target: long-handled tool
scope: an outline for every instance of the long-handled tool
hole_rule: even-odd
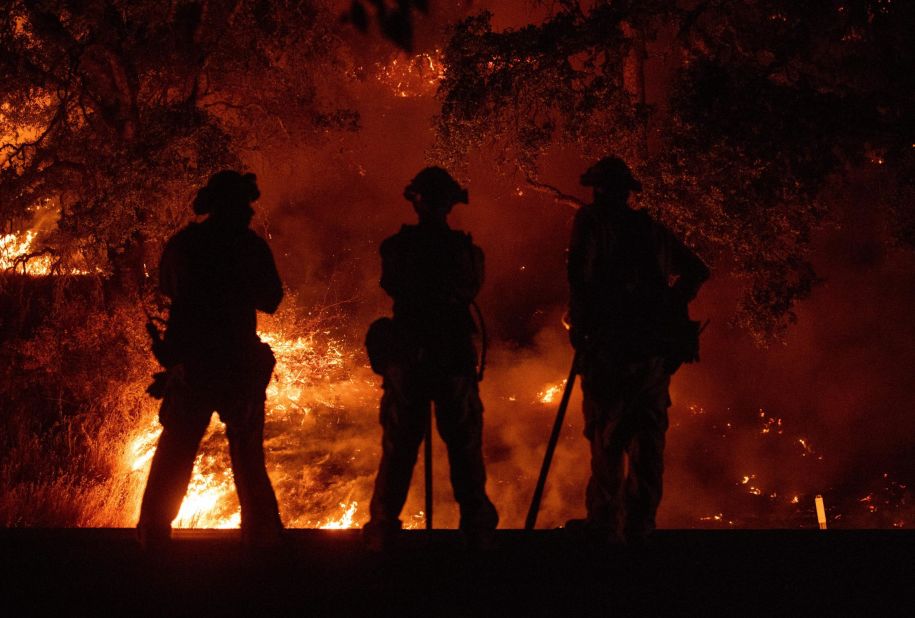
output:
[[[433,529],[433,505],[432,456],[432,413],[430,411],[427,417],[424,451],[424,471],[425,493],[425,525],[426,529]]]
[[[552,459],[561,431],[565,415],[577,375],[578,361],[578,352],[576,352],[572,364],[547,447],[539,477],[525,523],[525,531],[534,529]]]

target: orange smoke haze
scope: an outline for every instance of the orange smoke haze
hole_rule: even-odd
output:
[[[684,368],[673,378],[665,492],[658,523],[666,527],[816,527],[812,496],[823,494],[831,526],[912,526],[911,496],[915,399],[909,386],[915,361],[915,326],[910,318],[915,298],[915,257],[884,249],[882,223],[855,206],[870,190],[864,177],[859,194],[845,196],[843,228],[823,231],[815,247],[815,263],[826,280],[798,310],[798,321],[785,342],[762,351],[747,335],[729,326],[739,283],[717,271],[692,308],[693,316],[713,321],[703,337],[702,363]],[[370,320],[390,312],[390,303],[379,287],[378,244],[415,216],[401,194],[407,181],[425,165],[437,104],[433,94],[441,24],[453,15],[438,15],[418,23],[416,56],[393,52],[388,43],[353,36],[352,44],[362,69],[346,94],[361,114],[361,130],[290,150],[266,150],[250,155],[246,165],[257,174],[262,193],[254,225],[269,240],[291,296],[276,317],[261,318],[259,329],[276,353],[279,365],[268,392],[267,463],[286,525],[298,527],[350,527],[364,524],[380,450],[379,381],[368,369],[361,342]],[[469,231],[486,253],[486,283],[480,299],[492,341],[482,395],[485,407],[484,448],[491,496],[501,514],[501,527],[522,527],[572,354],[560,320],[566,303],[565,252],[573,211],[525,188],[524,180],[494,173],[496,153],[474,152],[464,173],[471,204],[455,208],[451,226]],[[211,527],[239,525],[222,424],[212,421],[177,525]],[[580,396],[576,390],[556,453],[538,524],[547,528],[584,514],[584,487],[588,474],[588,446],[581,434]],[[124,433],[120,475],[105,482],[126,506],[82,518],[84,525],[133,525],[157,432],[154,401],[145,398],[137,425]],[[558,150],[543,158],[544,177],[567,192],[588,199],[576,179],[589,162],[574,152]],[[435,526],[455,527],[459,518],[451,494],[443,443],[435,437]],[[424,524],[421,455],[403,517],[408,528]],[[525,17],[520,9],[497,8],[494,23],[501,28]],[[4,251],[24,238],[0,236]]]
[[[849,231],[825,230],[816,246],[818,268],[827,280],[798,311],[798,323],[785,342],[763,351],[727,323],[735,308],[737,283],[720,274],[701,293],[692,313],[714,320],[703,341],[703,363],[682,369],[673,380],[666,497],[659,516],[665,526],[771,525],[813,525],[813,495],[821,492],[834,507],[831,514],[857,525],[904,524],[911,469],[904,466],[915,424],[905,416],[913,397],[901,386],[915,359],[902,342],[914,340],[907,314],[915,297],[915,265],[910,256],[884,252],[879,221],[867,221],[847,221]],[[362,116],[362,131],[303,151],[281,154],[255,168],[265,187],[263,209],[284,276],[306,305],[343,302],[346,338],[357,345],[368,322],[389,310],[389,301],[378,287],[378,243],[414,217],[409,205],[401,196],[403,186],[426,162],[425,153],[432,140],[429,124],[437,104],[427,92],[404,98],[399,83],[365,79],[352,92]],[[565,251],[573,211],[526,189],[522,179],[495,175],[490,153],[472,153],[465,176],[472,202],[455,210],[451,225],[470,231],[487,255],[487,282],[480,298],[494,342],[483,392],[486,414],[485,447],[492,491],[505,527],[521,526],[556,406],[541,400],[566,376],[571,356],[560,321],[566,298]],[[539,523],[547,527],[583,513],[583,491],[588,472],[587,444],[581,436],[580,398],[576,395],[557,454]],[[346,412],[364,428],[357,446],[366,457],[361,495],[340,495],[340,503],[359,500],[356,522],[363,517],[380,436],[374,405]],[[549,152],[543,165],[549,179],[566,191],[587,198],[576,179],[588,162],[573,152]],[[437,525],[457,524],[440,441],[436,461]],[[872,491],[890,492],[897,502],[889,519],[878,519],[862,507],[853,513],[835,503],[852,504]],[[420,465],[404,518],[414,518],[422,509]],[[780,418],[778,430],[765,429]],[[866,178],[858,198],[867,195]],[[411,64],[402,54],[397,63]]]

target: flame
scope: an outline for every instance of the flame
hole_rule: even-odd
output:
[[[29,230],[19,234],[7,234],[0,236],[0,270],[7,270],[21,268],[26,274],[35,275],[47,275],[51,273],[52,265],[52,258],[48,255],[41,255],[33,257],[26,257],[35,251],[33,245],[37,234],[33,231]]]
[[[196,457],[192,478],[174,525],[179,528],[207,527],[212,528],[232,528],[240,525],[240,511],[227,504],[234,495],[234,484],[229,470],[225,470],[222,474],[216,472],[220,467],[213,456],[202,452]],[[126,449],[127,465],[138,483],[145,483],[161,430],[157,420],[154,416],[136,433]],[[214,428],[211,424],[208,435],[213,433]]]
[[[32,276],[46,276],[55,273],[74,275],[86,275],[92,273],[101,273],[103,269],[97,268],[90,270],[72,267],[61,268],[59,261],[56,257],[46,252],[42,252],[35,244],[39,234],[32,229],[17,233],[12,233],[0,235],[0,271],[17,270],[24,274]]]
[[[147,471],[154,453],[156,444],[161,433],[161,428],[158,423],[157,419],[153,418],[151,423],[144,429],[140,430],[130,442],[127,451],[129,467],[132,472],[138,472]]]
[[[273,350],[277,361],[266,404],[268,468],[287,526],[339,529],[358,527],[368,518],[368,501],[377,464],[375,430],[378,383],[350,342],[332,336],[315,317],[303,325],[292,309],[284,315],[265,317],[258,334]],[[221,422],[211,423],[194,463],[192,478],[174,525],[178,527],[231,528],[240,525],[240,513]],[[799,505],[811,496],[811,486],[778,487],[768,468],[755,468],[761,477],[744,471],[752,464],[747,459],[726,478],[741,502],[709,504],[689,517],[708,526],[733,526],[765,521],[763,514],[782,509],[771,521],[790,522],[809,518]],[[727,416],[692,402],[682,420],[710,430],[709,437],[744,441],[753,437],[766,452],[777,447],[788,456],[813,462],[822,459],[808,438],[787,430],[782,419],[760,409],[748,416]],[[144,402],[144,414],[126,431],[114,483],[126,483],[128,496],[138,496],[144,486],[161,429],[151,401]],[[866,521],[902,529],[909,521],[907,485],[884,473],[882,481],[853,496],[866,496],[855,505]],[[528,382],[513,385],[498,397],[521,407],[556,404],[567,380],[554,380],[537,387]],[[21,256],[32,253],[38,231],[0,235],[0,266],[22,268]],[[407,507],[403,517],[405,529],[422,528],[426,513],[417,509],[418,501]],[[496,486],[515,484],[519,476],[507,481],[496,466],[490,477]],[[28,273],[39,273],[37,260],[27,261]],[[60,273],[48,259],[45,273]],[[746,509],[757,509],[756,519],[745,517]],[[121,524],[132,515],[125,513],[117,521]],[[313,448],[302,444],[317,439]],[[835,520],[843,515],[835,509]]]
[[[207,527],[212,528],[237,528],[240,524],[240,511],[237,506],[231,507],[235,489],[230,470],[222,470],[218,473],[203,471],[206,463],[213,464],[213,455],[200,455],[197,459],[191,481],[174,525],[179,528]]]
[[[425,511],[420,510],[412,516],[406,518],[404,523],[403,528],[408,530],[424,528],[425,524]]]
[[[343,449],[336,447],[341,427],[352,426],[377,404],[378,385],[344,341],[331,338],[326,330],[305,328],[283,318],[269,318],[258,334],[273,347],[277,362],[274,376],[268,388],[267,415],[268,467],[287,526],[338,529],[359,527],[368,517],[367,507],[377,459],[373,451],[363,458],[349,441]],[[231,528],[240,525],[240,513],[220,422],[214,422],[206,434],[194,465],[192,478],[174,525],[180,527]],[[765,522],[764,513],[773,513],[772,521],[806,526],[809,516],[800,503],[808,504],[812,488],[796,486],[782,492],[764,468],[754,473],[744,470],[730,477],[731,487],[744,497],[738,502],[710,504],[692,516],[700,527],[732,527]],[[781,438],[782,422],[761,412],[764,425],[778,428],[767,435],[760,435],[756,417],[744,422],[724,422],[695,404],[686,418],[729,439],[751,437],[770,448],[780,444],[784,452],[798,458],[813,451],[807,438],[786,432]],[[887,473],[868,493],[860,492],[860,515],[895,528],[904,528],[910,519],[905,508],[907,486]],[[130,434],[123,447],[123,473],[138,493],[145,484],[160,428],[151,408]],[[565,381],[545,383],[535,396],[509,395],[504,399],[526,401],[533,406],[555,402]],[[406,529],[423,528],[426,515],[414,505],[402,517]],[[322,441],[305,458],[289,459],[288,453],[302,453],[302,441],[318,438]],[[350,436],[365,436],[368,424],[355,426]],[[507,482],[496,473],[490,476],[497,485]],[[833,506],[836,522],[843,517]],[[331,459],[335,448],[342,458]],[[328,481],[327,468],[336,470]],[[317,433],[325,425],[331,433]],[[758,510],[755,518],[747,508]]]
[[[538,392],[537,397],[538,401],[543,404],[550,404],[555,402],[556,398],[562,391],[567,381],[564,378],[561,382],[554,384],[548,384],[542,391]]]
[[[342,510],[342,513],[339,518],[319,525],[316,527],[326,529],[346,529],[355,527],[354,522],[354,517],[357,511],[358,506],[358,502],[354,501],[348,504],[342,501],[339,505]]]
[[[394,58],[386,64],[378,64],[376,78],[382,83],[388,86],[396,97],[409,98],[433,95],[444,76],[444,65],[441,59],[441,50],[437,49],[429,53],[423,53],[407,58],[400,56]]]
[[[277,320],[276,329],[258,331],[260,338],[271,346],[276,359],[273,379],[267,388],[266,423],[282,423],[301,428],[310,419],[315,408],[340,409],[348,399],[357,398],[360,406],[375,398],[376,384],[367,380],[338,379],[347,360],[343,342],[320,336],[328,333],[314,330],[298,336],[289,336],[284,325]],[[173,525],[180,528],[232,528],[240,525],[240,513],[226,447],[222,424],[214,421],[208,429],[195,460],[191,481],[177,517]],[[156,416],[151,414],[142,421],[127,441],[124,452],[124,468],[138,486],[145,484],[161,429]],[[327,518],[296,518],[291,524],[340,529],[357,527],[361,524],[358,500],[337,501],[341,513]],[[271,471],[275,487],[279,481],[290,480],[290,470],[285,465]],[[297,485],[300,479],[291,479]]]

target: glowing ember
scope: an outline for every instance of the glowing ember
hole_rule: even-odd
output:
[[[565,379],[559,383],[547,386],[544,390],[540,391],[537,395],[539,402],[543,404],[550,404],[555,402],[558,395],[560,395],[566,383]]]
[[[408,58],[396,57],[386,64],[379,64],[376,77],[381,82],[390,87],[395,96],[403,98],[409,98],[433,95],[444,75],[444,66],[441,60],[441,50],[437,49],[430,53],[422,53]]]
[[[783,434],[782,425],[782,418],[768,417],[764,410],[759,410],[759,416],[762,422],[762,427],[760,431],[763,435],[772,432],[779,434]]]

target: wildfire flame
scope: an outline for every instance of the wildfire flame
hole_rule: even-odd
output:
[[[550,404],[555,402],[557,395],[561,394],[567,380],[563,379],[561,382],[554,384],[547,385],[542,391],[538,392],[537,397],[538,401],[543,404]]]
[[[419,54],[408,58],[396,57],[386,64],[377,65],[376,78],[382,83],[388,86],[397,97],[406,98],[429,96],[435,93],[439,83],[444,78],[444,65],[441,59],[441,50],[437,49],[432,52]]]
[[[50,255],[28,256],[34,252],[33,245],[37,234],[30,230],[19,234],[7,234],[0,236],[0,270],[20,269],[27,274],[37,276],[51,274],[52,260]]]
[[[330,529],[346,529],[354,527],[354,519],[358,506],[358,502],[354,501],[348,504],[345,502],[341,502],[339,506],[343,511],[338,519],[330,521],[318,526],[319,528]]]
[[[355,399],[362,405],[374,399],[376,386],[373,381],[348,378],[341,376],[347,359],[343,342],[325,338],[319,343],[318,331],[292,337],[278,320],[275,329],[258,331],[260,338],[271,346],[277,361],[273,378],[267,390],[266,424],[281,424],[301,427],[309,421],[315,408],[336,409]],[[227,455],[222,424],[213,421],[203,439],[195,462],[191,480],[174,526],[180,528],[235,528],[240,524],[240,512]],[[145,482],[161,429],[156,415],[145,418],[128,441],[124,453],[124,467],[139,487]],[[337,515],[316,519],[298,519],[286,523],[324,528],[349,528],[361,525],[363,518],[359,511],[360,501],[347,499],[338,503],[340,511]],[[281,466],[270,470],[275,486],[279,480],[286,480],[291,471]]]
[[[61,268],[60,264],[56,257],[41,251],[35,246],[39,234],[33,230],[27,230],[19,233],[11,233],[0,235],[0,272],[12,270],[31,276],[46,276],[56,273],[72,275],[84,275],[103,272],[98,268],[93,270],[71,267]]]
[[[301,315],[292,310],[284,316],[265,316],[258,335],[273,348],[277,363],[267,393],[266,419],[268,467],[288,527],[357,528],[368,518],[367,507],[377,463],[377,415],[378,383],[350,342],[335,338],[318,323],[300,324]],[[737,491],[733,502],[714,503],[689,516],[700,527],[732,527],[768,521],[765,514],[781,509],[778,522],[804,526],[810,522],[808,503],[820,485],[796,476],[791,486],[781,487],[767,468],[744,473],[751,462],[744,459],[729,482]],[[212,422],[201,444],[189,486],[174,525],[178,527],[231,528],[240,525],[240,513],[221,423]],[[806,436],[791,433],[783,420],[761,409],[743,418],[722,415],[695,402],[686,406],[686,413],[674,425],[690,423],[706,432],[709,439],[753,440],[762,455],[778,448],[784,456],[802,458],[814,465],[824,458]],[[129,502],[138,504],[161,429],[151,400],[144,400],[141,414],[118,450],[114,487],[125,488]],[[850,515],[862,522],[879,522],[899,529],[910,525],[911,491],[888,473],[856,496],[851,506],[830,506],[831,523]],[[15,269],[27,275],[43,276],[62,273],[47,254],[31,258],[41,235],[38,230],[0,235],[0,270]],[[498,398],[515,406],[556,404],[567,380],[551,380],[538,387],[527,378],[516,383]],[[404,528],[421,528],[426,516],[415,501],[403,515]],[[490,475],[495,487],[517,486],[496,465]],[[121,525],[136,514],[126,513],[99,520],[105,525]]]

